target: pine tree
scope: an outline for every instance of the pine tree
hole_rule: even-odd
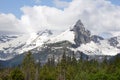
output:
[[[34,80],[35,74],[35,62],[31,52],[29,51],[26,55],[23,61],[22,66],[23,70],[25,74],[25,80]]]
[[[72,65],[77,65],[77,61],[74,53],[73,52],[72,61]]]

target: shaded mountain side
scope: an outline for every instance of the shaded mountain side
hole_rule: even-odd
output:
[[[102,40],[104,40],[104,38],[100,36],[94,35],[93,35],[90,37],[91,41],[92,41],[96,43],[98,43]]]
[[[104,38],[100,36],[96,35],[91,35],[91,32],[89,30],[85,29],[85,28],[82,22],[80,21],[82,20],[78,20],[74,26],[73,29],[70,30],[73,31],[75,34],[74,38],[75,44],[74,48],[75,47],[76,48],[80,46],[81,44],[85,44],[91,42],[92,41],[96,43],[98,43],[102,40],[104,40]]]
[[[120,45],[119,45],[120,43],[119,40],[120,40],[120,37],[112,37],[112,38],[108,39],[109,44],[114,47],[118,47],[119,49]],[[117,46],[118,44],[119,46]],[[118,40],[119,39],[119,40]]]
[[[83,44],[87,43],[91,41],[90,38],[91,33],[90,32],[89,30],[86,30],[82,22],[80,21],[82,20],[78,20],[74,26],[72,30],[71,28],[71,31],[74,31],[75,35],[75,36],[74,40],[76,44],[75,43],[76,47],[77,47],[81,45],[82,44]]]

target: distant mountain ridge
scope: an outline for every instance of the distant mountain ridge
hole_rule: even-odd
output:
[[[78,54],[83,53],[86,55],[91,55],[89,56],[98,55],[117,55],[119,52],[120,54],[120,36],[115,37],[108,39],[104,39],[103,37],[96,35],[91,35],[91,32],[85,28],[81,20],[78,20],[75,25],[74,25],[72,29],[69,29],[62,33],[58,35],[54,35],[51,30],[48,30],[40,31],[36,33],[31,33],[31,35],[26,34],[14,36],[8,37],[9,36],[4,37],[0,37],[0,60],[4,60],[4,61],[13,59],[15,57],[18,55],[21,55],[25,53],[30,50],[31,52],[32,50],[33,54],[35,53],[42,53],[38,55],[40,55],[45,56],[46,54],[46,58],[52,54],[56,55],[56,59],[63,53],[63,49],[66,48],[66,49],[71,55],[74,51],[74,53],[79,56]],[[6,41],[3,41],[4,40]]]

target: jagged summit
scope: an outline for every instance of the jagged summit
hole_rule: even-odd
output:
[[[85,28],[82,22],[80,21],[82,20],[78,20],[75,25],[74,27],[78,27],[79,29],[82,28],[80,29],[85,29]]]
[[[76,44],[76,47],[80,46],[83,42],[83,44],[90,42],[90,36],[91,34],[89,30],[85,29],[85,28],[82,22],[80,21],[82,20],[78,20],[74,26],[72,30],[71,28],[71,31],[74,31],[75,35],[75,39],[74,40]]]
[[[78,20],[71,30],[73,31],[78,30],[85,31],[85,28],[82,22],[80,21],[82,20]]]

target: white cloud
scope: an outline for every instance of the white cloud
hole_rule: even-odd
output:
[[[119,30],[120,32],[120,26],[119,22],[120,18],[120,6],[116,6],[107,1],[103,0],[83,0],[85,1],[81,0],[74,0],[70,5],[70,7],[66,9],[68,13],[72,13],[72,12],[77,15],[76,19],[80,18],[84,23],[85,26],[89,29],[96,33],[106,32],[115,31]]]
[[[105,32],[109,33],[110,32],[115,32],[120,31],[120,22],[119,24],[120,18],[120,6],[113,5],[113,4],[108,1],[104,0],[73,0],[73,1],[69,3],[68,7],[64,8],[64,10],[59,9],[54,7],[43,6],[23,7],[20,9],[22,10],[24,14],[22,15],[20,20],[16,19],[10,20],[14,22],[10,22],[8,23],[11,23],[10,29],[12,28],[13,24],[15,24],[17,21],[17,26],[21,26],[23,28],[20,28],[21,32],[24,28],[24,31],[31,32],[39,30],[47,29],[58,30],[63,30],[67,29],[73,25],[79,19],[81,19],[84,24],[86,28],[92,31],[92,33],[99,34]],[[1,20],[5,20],[3,19],[0,20],[0,24],[1,26]],[[8,18],[8,22],[9,21],[9,16]],[[4,29],[3,27],[1,28]],[[3,22],[2,24],[3,26]],[[13,20],[16,20],[14,21]],[[8,28],[8,25],[7,26]]]
[[[18,21],[14,15],[12,14],[0,14],[0,30],[3,31],[7,31],[5,30],[10,31],[12,31],[17,29],[16,25],[18,22],[16,21]]]
[[[22,10],[24,13],[25,14],[21,17],[21,21],[26,27],[26,25],[36,30],[47,29],[45,28],[55,30],[57,29],[58,31],[58,29],[61,30],[67,29],[71,24],[70,25],[71,21],[68,20],[71,19],[70,16],[66,16],[66,13],[63,11],[56,8],[44,6],[35,6],[33,7],[23,7]]]
[[[0,31],[4,31],[7,32],[5,31],[11,32],[15,33],[13,32],[17,33],[15,32],[19,33],[20,32],[21,33],[22,31],[22,33],[27,31],[27,27],[24,27],[21,22],[22,21],[18,19],[12,14],[7,14],[1,13],[0,16]]]

